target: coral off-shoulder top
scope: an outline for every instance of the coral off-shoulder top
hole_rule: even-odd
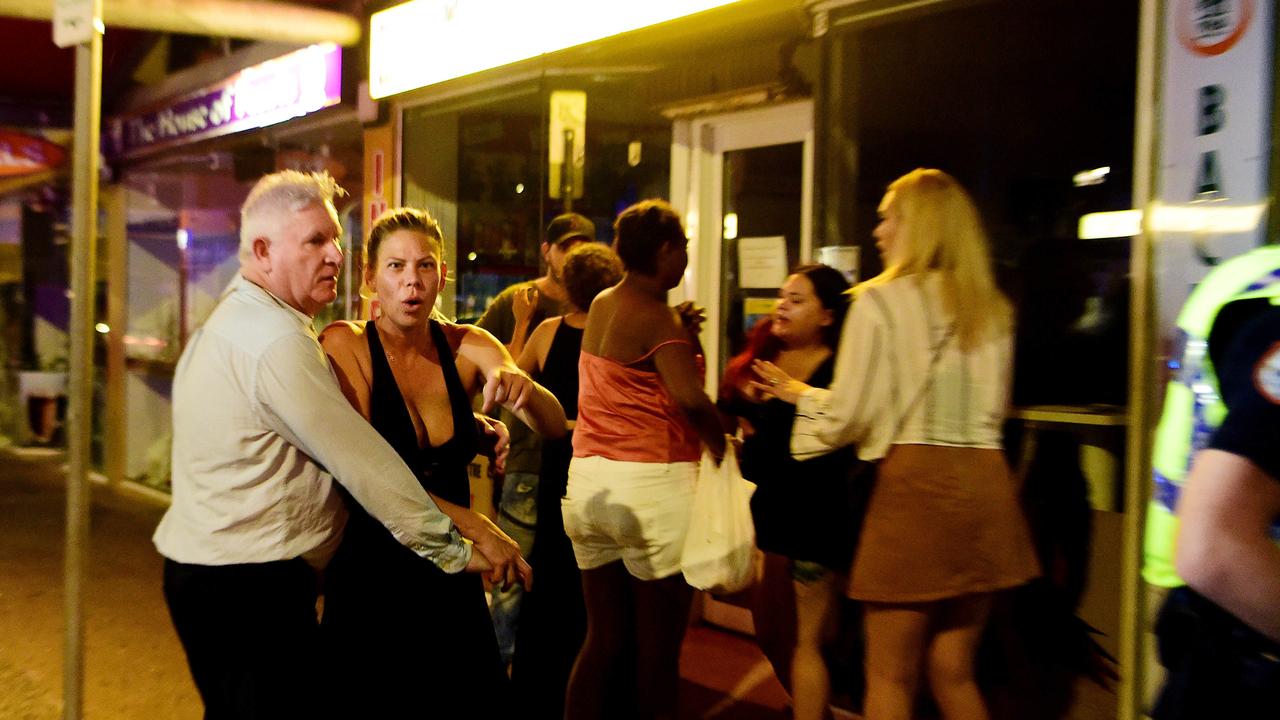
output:
[[[657,350],[669,344],[691,344],[682,339],[660,343],[639,359],[626,363],[582,351],[579,362],[579,408],[573,439],[574,457],[603,457],[611,460],[654,463],[697,462],[702,454],[700,439],[684,414],[671,397],[656,370],[636,366],[649,361]]]

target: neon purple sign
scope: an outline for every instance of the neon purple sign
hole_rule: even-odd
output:
[[[108,131],[113,155],[119,158],[135,157],[183,142],[189,142],[272,125],[337,104],[341,99],[341,49],[332,43],[311,46],[242,70],[218,84],[195,91],[150,110],[114,118],[109,121]]]

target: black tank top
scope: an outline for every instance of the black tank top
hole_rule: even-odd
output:
[[[453,503],[466,507],[470,507],[470,489],[467,468],[477,451],[477,432],[470,402],[459,376],[452,350],[440,325],[434,320],[429,320],[430,333],[443,373],[453,420],[453,435],[442,444],[433,447],[429,436],[426,446],[421,446],[404,398],[390,367],[374,323],[368,321],[366,328],[372,363],[372,375],[370,405],[370,423],[388,442],[414,472],[426,490]]]
[[[327,656],[335,679],[325,691],[334,695],[331,717],[418,717],[432,709],[441,717],[476,717],[477,698],[491,711],[484,717],[507,717],[507,676],[498,650],[480,576],[469,573],[448,574],[406,547],[348,496],[349,518],[341,545],[326,571],[323,623]],[[426,490],[459,505],[469,506],[468,462],[474,457],[477,430],[445,331],[433,321],[429,330],[442,369],[454,427],[453,436],[436,447],[420,446],[411,418],[372,321],[366,325],[372,364],[370,423],[400,455]]]
[[[578,363],[584,330],[572,327],[562,318],[553,337],[540,377],[540,383],[559,400],[564,409],[567,419],[576,419],[578,402]]]

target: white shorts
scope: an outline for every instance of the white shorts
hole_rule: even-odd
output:
[[[656,580],[681,572],[680,559],[690,520],[690,510],[698,468],[695,462],[651,463],[619,461],[598,457],[573,457],[569,468],[566,495],[561,501],[565,531],[571,541],[579,569],[590,570],[621,559],[631,576],[644,580]]]

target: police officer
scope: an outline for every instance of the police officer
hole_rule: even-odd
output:
[[[1146,519],[1143,576],[1147,583],[1147,615],[1153,618],[1165,602],[1169,591],[1186,585],[1175,568],[1174,550],[1179,524],[1175,509],[1194,455],[1205,447],[1227,412],[1220,396],[1215,363],[1211,361],[1210,345],[1220,355],[1229,337],[1262,300],[1280,297],[1280,246],[1265,245],[1234,257],[1213,268],[1189,295],[1177,318],[1177,342],[1169,361],[1170,376],[1167,383],[1162,416],[1156,432],[1153,456],[1153,482]],[[1163,682],[1156,660],[1156,641],[1150,623],[1144,644],[1148,670],[1145,688],[1148,703],[1154,702]]]
[[[1169,362],[1171,376],[1167,385],[1162,415],[1156,434],[1153,456],[1153,485],[1146,520],[1143,577],[1152,587],[1170,589],[1184,585],[1174,566],[1174,545],[1179,525],[1174,510],[1194,454],[1203,448],[1226,414],[1209,345],[1225,350],[1227,341],[1244,319],[1266,299],[1280,298],[1280,245],[1265,245],[1235,257],[1214,268],[1194,289],[1177,317],[1178,342]]]
[[[1187,585],[1171,591],[1157,624],[1162,662],[1168,671],[1167,683],[1151,716],[1157,720],[1185,720],[1222,717],[1242,720],[1280,717],[1280,547],[1274,540],[1280,536],[1280,347],[1280,307],[1255,287],[1219,310],[1208,346],[1209,362],[1218,369],[1219,389],[1227,414],[1195,458],[1176,505],[1181,527],[1176,542],[1175,569]]]

